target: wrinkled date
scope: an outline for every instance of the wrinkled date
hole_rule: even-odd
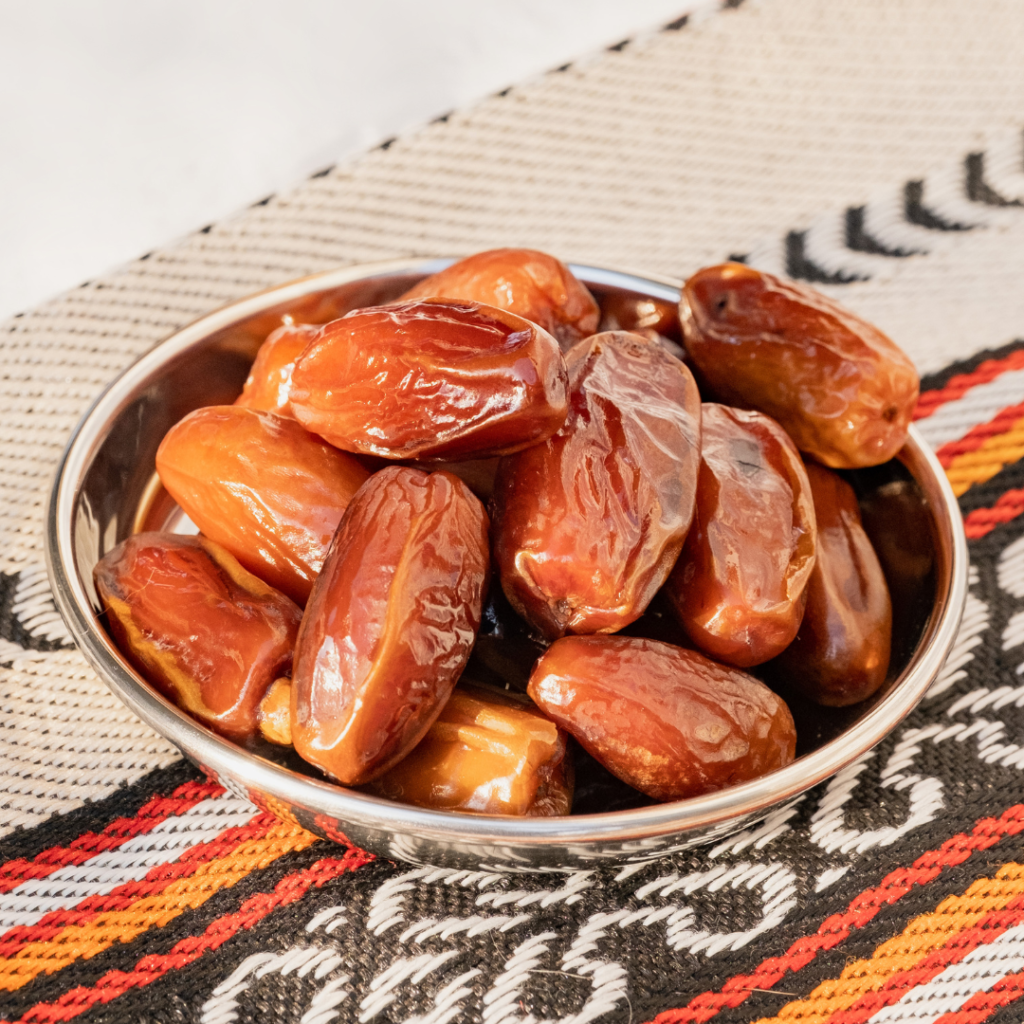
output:
[[[505,248],[479,253],[459,261],[444,270],[425,279],[406,292],[400,301],[434,297],[478,302],[510,311],[540,326],[557,339],[562,348],[566,349],[598,329],[599,308],[588,290],[571,272],[565,264],[550,255],[534,250]]]
[[[696,652],[645,639],[625,637],[566,637],[555,642],[537,664],[527,690],[538,706],[616,776],[657,801],[690,798],[755,778],[791,763],[795,750],[795,726],[786,704],[761,682],[738,670],[718,664]]]
[[[724,402],[760,409],[780,422],[801,450],[830,467],[847,468],[875,465],[891,459],[904,444],[919,390],[918,376],[910,360],[887,336],[819,292],[792,281],[785,281],[741,264],[726,264],[700,270],[685,283],[680,304],[680,317],[686,349],[703,378]]]
[[[248,569],[301,604],[305,604],[347,503],[369,475],[356,459],[310,434],[294,420],[238,406],[211,406],[195,410],[167,433],[156,454],[156,467],[166,489],[204,534],[224,546]]]
[[[608,286],[598,303],[562,262],[532,250],[500,249],[463,259],[390,301],[396,280],[387,275],[301,304],[265,339],[236,404],[198,409],[168,432],[157,454],[160,488],[142,513],[153,523],[166,521],[172,497],[204,535],[137,534],[100,561],[94,575],[116,644],[157,689],[212,729],[238,741],[282,745],[342,784],[419,807],[475,814],[534,816],[571,813],[574,753],[590,767],[575,798],[581,811],[697,797],[780,770],[794,759],[796,736],[790,708],[773,691],[741,669],[757,666],[782,692],[839,707],[869,698],[886,680],[897,602],[895,665],[904,663],[927,609],[933,553],[923,495],[879,487],[863,521],[883,535],[892,599],[849,484],[831,470],[879,465],[904,445],[919,386],[913,365],[885,335],[815,291],[735,263],[703,269],[686,282],[679,304]],[[245,350],[282,322],[279,307],[243,327]],[[832,719],[800,698],[795,707],[812,710],[807,747],[828,740]],[[910,543],[891,522],[901,516],[922,526]],[[702,406],[695,378],[726,403]],[[374,302],[316,327],[291,321],[335,318],[357,302]]]
[[[563,429],[546,442],[500,461],[492,502],[495,556],[504,590],[513,607],[546,636],[617,631],[640,616],[673,567],[692,519],[700,452],[700,397],[687,367],[656,344],[625,332],[608,332],[584,340],[567,355],[570,377],[570,414]]]
[[[489,568],[487,516],[481,503],[458,478],[444,472],[431,474],[405,467],[387,467],[370,478],[349,506],[308,603],[296,649],[292,691],[292,738],[299,754],[345,784],[366,783],[396,763],[421,739],[444,705],[469,656],[479,624]]]
[[[244,407],[286,415],[290,415],[289,400],[294,363],[310,341],[320,330],[319,325],[296,324],[282,326],[270,334],[261,346],[253,363],[241,394],[234,404]]]
[[[863,527],[854,489],[835,473],[809,462],[806,467],[814,501],[818,531],[817,559],[807,587],[807,605],[796,640],[771,664],[774,677],[791,685],[813,701],[828,706],[848,706],[871,696],[884,683],[890,658],[892,623],[892,609],[888,588],[877,555]]]
[[[302,611],[290,600],[245,570],[226,550],[204,538],[151,533],[133,535],[104,556],[95,567],[94,578],[114,639],[121,651],[159,691],[212,730],[241,743],[254,737],[258,729],[257,708],[272,681],[289,669]]]
[[[460,684],[420,743],[403,760],[371,784],[373,791],[388,798],[428,808],[491,814],[546,816],[569,814],[572,796],[572,771],[566,756],[566,733],[525,701]]]
[[[342,449],[396,459],[474,459],[510,453],[545,439],[559,429],[566,416],[566,370],[557,344],[550,334],[513,313],[469,302],[426,300],[358,310],[325,326],[294,366],[290,398],[292,412],[305,427]]]
[[[806,602],[805,590],[815,559],[816,535],[814,509],[806,472],[794,444],[774,420],[762,414],[710,403],[702,405],[702,454],[694,520],[679,560],[664,589],[691,641],[709,656],[744,669],[777,656],[796,637]]]

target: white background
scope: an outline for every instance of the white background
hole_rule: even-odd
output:
[[[0,318],[6,317],[296,182],[301,178],[445,112],[676,18],[704,0],[179,0],[0,0]]]

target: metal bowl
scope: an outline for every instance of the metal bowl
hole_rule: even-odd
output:
[[[953,643],[966,597],[968,557],[958,506],[939,464],[914,430],[898,458],[884,466],[849,474],[868,513],[866,517],[893,591],[895,613],[893,665],[883,690],[862,705],[838,711],[794,708],[801,737],[797,761],[768,776],[691,800],[560,818],[507,818],[425,810],[380,799],[334,785],[287,753],[246,749],[209,732],[152,689],[121,656],[103,626],[91,575],[96,561],[144,522],[173,522],[174,507],[160,506],[154,471],[154,452],[168,428],[199,406],[234,401],[261,341],[288,316],[299,322],[325,322],[358,307],[392,300],[417,280],[448,265],[451,260],[408,260],[347,268],[302,279],[243,300],[204,317],[159,344],[115,380],[79,423],[60,463],[49,506],[46,541],[49,572],[56,603],[82,651],[101,678],[138,715],[228,789],[327,838],[342,838],[389,858],[454,866],[530,870],[575,867],[605,861],[646,860],[719,838],[753,824],[843,768],[882,739],[912,710],[936,676]],[[680,291],[674,282],[575,264],[572,269],[600,299],[621,292],[676,302]]]

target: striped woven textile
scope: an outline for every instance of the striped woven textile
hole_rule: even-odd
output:
[[[161,1022],[531,1022],[923,1022],[1012,1024],[1024,1017],[1024,203],[1024,7],[1015,0],[748,1],[705,5],[700,14],[508,91],[368,153],[9,321],[0,334],[0,1021]],[[790,807],[718,845],[606,868],[535,875],[395,864],[320,838],[210,782],[107,693],[69,641],[48,593],[41,532],[51,475],[73,425],[104,385],[143,351],[194,317],[257,289],[339,264],[407,255],[456,254],[508,243],[532,245],[569,259],[684,277],[701,265],[732,256],[812,282],[877,323],[906,348],[925,376],[916,423],[946,469],[963,508],[971,554],[970,598],[953,654],[921,706],[874,750]]]

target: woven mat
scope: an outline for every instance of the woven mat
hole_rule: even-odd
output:
[[[1020,1022],[1024,1005],[1024,514],[1024,32],[1020,0],[746,1],[673,25],[451,115],[14,319],[3,328],[0,390],[0,1015],[3,1020],[401,1022],[645,1021]],[[103,385],[141,353],[182,324],[245,293],[335,265],[412,254],[452,254],[522,243],[573,259],[680,276],[731,254],[817,283],[891,332],[926,373],[919,423],[960,493],[972,547],[971,597],[954,654],[921,707],[884,743],[796,805],[720,845],[644,865],[538,876],[412,868],[318,840],[210,784],[106,692],[65,637],[42,572],[42,522],[53,468],[75,422]]]

